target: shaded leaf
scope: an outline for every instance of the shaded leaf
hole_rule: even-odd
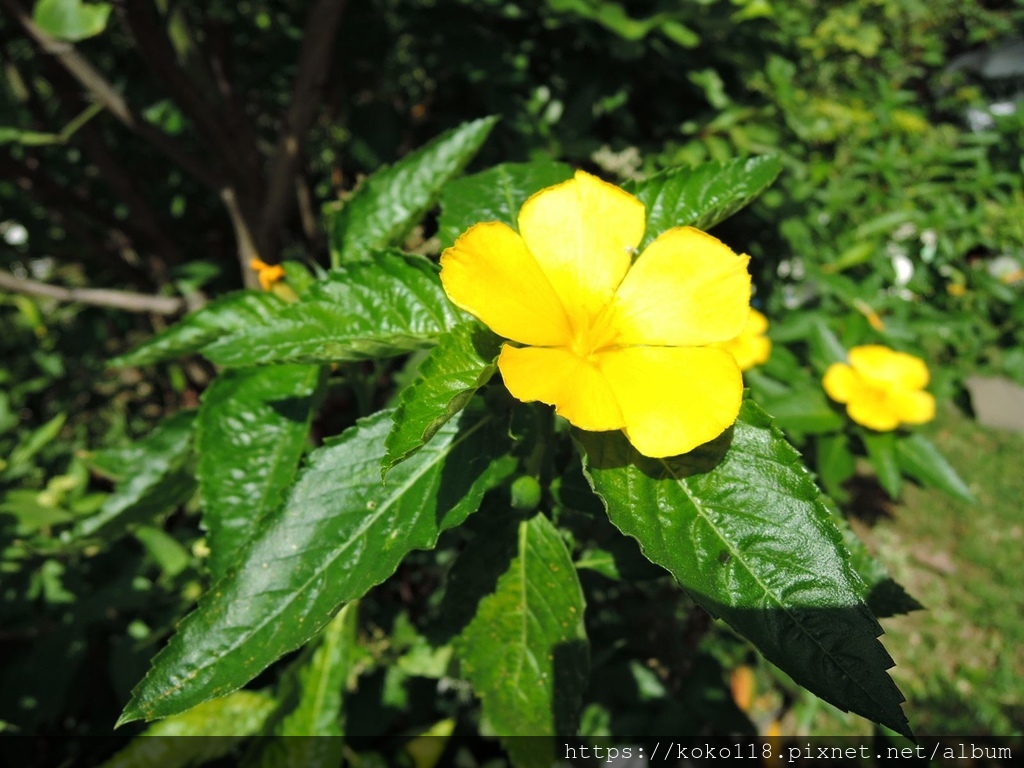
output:
[[[240,687],[282,655],[298,647],[317,634],[342,604],[358,597],[390,576],[409,551],[434,547],[441,532],[456,525],[477,509],[485,491],[511,471],[510,462],[501,458],[508,440],[492,418],[466,411],[445,425],[427,446],[393,470],[385,487],[379,475],[391,413],[384,411],[356,424],[331,444],[316,451],[281,509],[266,519],[230,574],[214,584],[153,663],[153,668],[136,689],[120,721],[165,717]]]
[[[904,472],[925,485],[936,488],[964,501],[974,502],[975,498],[968,487],[932,442],[919,433],[913,433],[896,442],[896,451],[899,464]]]
[[[229,370],[217,377],[204,393],[197,419],[198,479],[203,501],[203,524],[207,531],[210,550],[209,569],[215,579],[224,575],[256,528],[257,523],[281,504],[285,492],[292,484],[308,438],[310,422],[321,378],[320,367],[314,366],[284,365],[254,369]]]
[[[259,365],[269,363],[311,363],[359,360],[397,355],[435,344],[442,335],[467,317],[450,303],[440,283],[437,267],[424,258],[406,255],[396,251],[384,251],[373,260],[351,263],[330,272],[326,280],[318,281],[299,302],[290,305],[276,316],[249,325],[205,348],[202,353],[216,363],[230,367]]]
[[[269,292],[242,291],[223,296],[199,310],[188,315],[175,325],[162,332],[131,352],[113,359],[108,364],[113,367],[126,366],[140,366],[175,358],[196,352],[223,335],[246,328],[252,324],[267,320],[286,306],[284,302]]]
[[[692,226],[706,231],[729,217],[748,204],[773,182],[781,169],[781,163],[776,156],[762,156],[746,159],[737,159],[724,162],[711,162],[695,167],[673,168],[625,187],[643,202],[647,210],[647,228],[640,246],[641,250],[663,232],[673,227]]]
[[[441,197],[441,213],[438,224],[438,235],[443,249],[451,246],[459,235],[475,223],[493,221],[503,222],[516,230],[519,209],[530,196],[542,189],[572,178],[574,169],[562,163],[543,161],[523,164],[507,163],[498,165],[480,173],[453,181],[446,186]]]
[[[337,266],[367,257],[375,250],[399,243],[435,203],[444,185],[458,174],[478,151],[498,118],[488,117],[464,124],[444,134],[391,166],[377,171],[363,182],[332,218],[330,225],[332,265]]]
[[[646,557],[669,570],[695,601],[752,641],[765,656],[814,693],[844,710],[851,710],[909,736],[910,729],[899,705],[903,698],[885,671],[893,663],[877,639],[882,630],[863,600],[864,586],[850,565],[840,532],[832,522],[819,492],[797,454],[758,407],[747,400],[734,427],[719,438],[679,458],[656,460],[640,456],[621,433],[578,433],[578,440],[585,452],[585,471],[606,505],[611,522],[638,541]]]
[[[502,340],[475,321],[457,326],[441,340],[420,366],[420,375],[403,391],[393,417],[394,424],[386,440],[386,451],[382,465],[382,478],[397,463],[407,458],[424,445],[442,425],[464,408],[476,391],[488,381],[496,369],[495,361],[500,350]]]

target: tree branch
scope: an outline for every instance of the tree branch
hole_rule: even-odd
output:
[[[71,302],[122,309],[128,311],[172,315],[180,314],[186,307],[185,299],[177,297],[169,297],[106,289],[78,288],[67,288],[25,278],[20,278],[4,270],[0,270],[0,289],[10,292],[46,297],[66,302]]]
[[[322,89],[329,69],[335,41],[347,0],[318,0],[309,12],[303,37],[291,103],[285,118],[268,173],[267,190],[261,218],[262,242],[273,243],[287,213],[294,194],[294,180],[307,136],[318,106]]]

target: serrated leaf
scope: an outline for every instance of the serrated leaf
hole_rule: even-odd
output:
[[[229,370],[219,375],[204,393],[197,419],[198,479],[203,501],[203,524],[207,531],[211,553],[208,565],[214,580],[223,576],[248,541],[260,520],[281,505],[285,491],[292,485],[306,442],[317,393],[322,377],[318,366],[283,365],[253,369]]]
[[[220,297],[201,309],[188,315],[175,325],[162,332],[131,352],[113,359],[109,362],[110,367],[141,366],[176,358],[196,352],[223,335],[246,328],[252,324],[267,321],[287,305],[270,292],[241,291]]]
[[[109,3],[86,3],[81,0],[37,0],[33,12],[33,20],[43,31],[60,40],[77,41],[89,38],[100,34],[105,30],[112,7]]]
[[[904,472],[925,485],[941,490],[966,502],[975,502],[974,496],[968,487],[931,441],[919,433],[914,433],[896,442],[896,450],[899,463]]]
[[[572,178],[574,169],[562,163],[542,161],[522,164],[509,163],[501,164],[480,173],[453,181],[446,186],[441,196],[441,213],[438,224],[438,235],[443,249],[451,246],[460,234],[477,222],[500,221],[516,230],[519,209],[531,195],[545,188]]]
[[[436,201],[446,183],[457,175],[479,150],[496,122],[497,117],[488,117],[464,124],[444,134],[391,166],[379,170],[362,183],[331,220],[331,258],[334,266],[368,257],[372,251],[398,243],[418,223]]]
[[[190,710],[151,726],[110,759],[102,764],[101,768],[183,768],[208,762],[229,755],[245,737],[258,734],[276,706],[275,699],[264,692],[239,691],[222,698],[202,704]]]
[[[819,492],[797,454],[762,410],[747,400],[734,427],[719,438],[683,456],[659,461],[640,456],[621,433],[579,433],[578,440],[585,453],[585,471],[606,505],[610,519],[624,533],[637,539],[646,557],[669,570],[694,600],[751,640],[766,657],[815,694],[842,709],[851,710],[909,736],[911,731],[899,705],[904,699],[885,671],[893,662],[876,638],[883,632],[862,598],[863,585],[849,563],[840,532],[830,520]]]
[[[495,588],[477,604],[475,616],[456,638],[455,647],[462,672],[481,699],[485,716],[500,737],[576,735],[581,699],[588,680],[589,654],[583,620],[585,602],[573,563],[556,528],[541,514],[494,532],[490,542],[481,544],[489,550],[496,544],[506,550],[496,557],[474,558],[484,569],[493,570],[496,563],[506,567],[493,583],[494,573],[485,578]],[[546,740],[512,738],[503,740],[516,766],[551,765],[551,743]]]
[[[136,444],[134,454],[137,458],[133,465],[125,468],[124,477],[97,513],[83,520],[77,528],[76,535],[80,537],[101,536],[111,538],[122,533],[127,526],[146,521],[187,501],[195,491],[196,483],[192,464],[193,454],[193,427],[196,411],[182,411],[166,419],[148,436]]]
[[[403,391],[393,417],[394,424],[386,440],[386,451],[381,469],[383,478],[393,466],[407,458],[424,445],[442,425],[464,408],[476,391],[488,381],[496,369],[495,361],[500,351],[502,340],[475,321],[457,326],[441,340],[421,365],[419,377]]]
[[[869,458],[874,468],[879,482],[888,494],[891,499],[898,499],[902,485],[902,474],[897,460],[896,449],[896,435],[891,432],[879,433],[866,430],[861,430],[861,437],[863,441]]]
[[[674,227],[691,226],[707,230],[729,217],[748,204],[773,182],[781,169],[781,164],[777,156],[760,156],[747,159],[737,159],[725,162],[711,162],[694,167],[674,168],[625,187],[643,202],[647,210],[647,228],[640,246],[641,251],[662,232]]]
[[[202,353],[215,363],[231,367],[260,365],[268,363],[316,363],[358,360],[392,356],[433,345],[451,328],[468,317],[450,303],[440,283],[437,267],[424,258],[406,255],[396,251],[384,251],[373,260],[352,263],[331,271],[326,279],[317,282],[299,302],[290,305],[275,317],[253,323],[205,348]]]
[[[508,440],[493,418],[466,411],[445,425],[427,446],[393,470],[386,487],[381,484],[379,470],[391,416],[386,410],[360,422],[331,444],[316,451],[281,509],[266,519],[233,570],[210,589],[155,660],[152,669],[135,690],[120,722],[165,717],[239,688],[283,654],[304,644],[328,622],[340,605],[357,598],[390,576],[409,551],[434,547],[440,532],[459,524],[478,507],[484,492],[510,472],[510,463],[502,458]]]

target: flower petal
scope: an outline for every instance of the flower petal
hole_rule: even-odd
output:
[[[901,423],[912,424],[923,424],[935,418],[935,399],[930,393],[922,391],[900,391],[890,394],[891,407]]]
[[[555,406],[556,412],[575,426],[590,431],[604,431],[624,428],[625,424],[619,405],[608,383],[593,364],[568,351],[561,349],[527,347],[518,349],[506,344],[502,350],[498,364],[506,386],[514,397],[525,402],[539,401]]]
[[[598,367],[605,377],[622,409],[627,437],[640,453],[652,457],[665,457],[685,453],[719,435],[736,421],[742,399],[742,376],[732,356],[723,350],[711,348],[633,347],[611,350],[597,355]]]
[[[550,346],[566,344],[572,335],[565,311],[553,288],[517,233],[502,222],[490,222],[474,225],[458,238],[453,246],[445,250],[441,258],[441,280],[449,297],[456,305],[480,319],[497,334],[524,344]]]
[[[746,268],[750,257],[737,255],[719,240],[695,228],[685,227],[667,230],[648,246],[633,265],[615,295],[608,320],[610,325],[609,344],[634,345],[700,346],[728,340],[739,335],[748,319],[751,280]]]
[[[830,398],[838,403],[847,403],[863,393],[866,388],[864,384],[851,366],[845,363],[834,363],[829,366],[823,378],[823,387]]]
[[[899,418],[894,411],[888,398],[868,396],[851,400],[847,406],[847,412],[851,419],[861,425],[877,431],[890,431],[896,429],[899,425]]]
[[[578,170],[573,179],[541,191],[527,200],[519,212],[518,227],[524,241],[555,289],[576,327],[585,327],[605,307],[629,268],[633,252],[642,238],[645,227],[645,208],[638,199],[618,188],[584,172]]]
[[[926,364],[919,358],[879,345],[866,345],[850,348],[848,355],[849,363],[867,383],[887,389],[913,390],[925,388],[929,380],[929,374]]]

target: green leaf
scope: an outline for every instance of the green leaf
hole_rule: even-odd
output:
[[[148,436],[136,445],[135,462],[124,470],[124,478],[96,514],[83,520],[77,528],[76,535],[80,537],[102,536],[110,539],[120,534],[129,525],[148,521],[163,512],[174,508],[188,500],[194,492],[196,485],[192,464],[193,454],[193,425],[196,414],[193,410],[179,413],[166,419]]]
[[[194,353],[224,335],[270,319],[287,305],[270,292],[241,291],[223,296],[184,318],[178,323],[159,334],[131,352],[111,360],[109,365],[113,367],[146,365]]]
[[[897,459],[903,471],[923,484],[943,491],[966,502],[975,502],[974,496],[968,487],[946,460],[932,442],[919,433],[914,433],[896,442]]]
[[[856,461],[851,449],[848,436],[844,433],[838,433],[833,435],[823,435],[818,437],[816,441],[816,456],[815,467],[823,485],[830,497],[843,501],[848,495],[842,486],[854,475],[856,468]]]
[[[875,470],[878,480],[890,497],[894,500],[898,498],[902,485],[902,476],[896,453],[896,435],[892,432],[875,432],[864,429],[860,432],[869,458]]]
[[[438,224],[438,234],[443,249],[451,246],[459,236],[472,225],[480,222],[497,221],[516,229],[519,209],[532,194],[573,177],[573,168],[562,163],[543,161],[523,164],[507,163],[495,166],[483,172],[455,180],[446,186],[441,197],[441,213]]]
[[[33,13],[33,20],[43,31],[60,40],[77,41],[89,38],[100,34],[105,30],[112,6],[107,3],[85,3],[80,0],[37,0]]]
[[[100,768],[184,768],[205,763],[229,755],[246,737],[258,734],[277,705],[276,701],[266,693],[250,691],[239,691],[222,698],[202,704],[188,711],[152,725],[104,764]]]
[[[737,159],[725,162],[711,162],[692,168],[674,168],[626,187],[643,202],[647,210],[647,228],[640,246],[641,250],[663,232],[674,227],[693,226],[703,230],[708,230],[747,205],[772,183],[781,169],[781,163],[776,156],[762,156],[746,159]]]
[[[469,680],[482,702],[483,712],[499,736],[570,736],[576,733],[582,696],[588,681],[589,654],[583,620],[585,602],[576,572],[559,531],[541,514],[496,531],[482,544],[487,556],[476,555],[477,571],[490,571],[482,580],[495,586],[477,605],[475,616],[456,638],[455,647],[462,674]],[[510,738],[504,742],[516,765],[551,765],[550,741]]]
[[[439,428],[464,408],[476,391],[488,381],[496,369],[495,361],[500,351],[501,340],[477,322],[469,322],[458,326],[445,336],[422,363],[419,377],[403,391],[393,416],[394,424],[386,440],[386,451],[382,465],[382,479],[394,465],[407,458],[429,441]]]
[[[842,416],[834,411],[820,390],[803,389],[780,396],[763,399],[760,404],[775,420],[783,429],[816,434],[838,430],[842,428],[845,422]]]
[[[316,451],[281,509],[266,519],[230,574],[213,585],[155,661],[151,671],[135,690],[120,722],[165,717],[238,688],[284,654],[313,638],[343,603],[360,597],[390,576],[409,551],[434,547],[441,532],[459,524],[477,508],[485,491],[509,473],[511,463],[501,458],[508,440],[493,418],[466,411],[443,427],[426,447],[391,471],[388,485],[382,486],[379,475],[391,413],[384,411],[360,422],[331,444]]]
[[[847,351],[845,347],[820,317],[816,318],[811,327],[809,342],[811,361],[819,371],[824,372],[831,364],[839,362],[845,363],[847,359]]]
[[[9,475],[19,475],[31,469],[31,460],[42,450],[56,439],[63,428],[67,418],[68,413],[60,413],[55,416],[23,438],[11,452],[5,464],[1,466],[0,476]]]
[[[478,151],[496,122],[497,117],[488,117],[464,124],[446,133],[391,166],[379,170],[362,183],[334,216],[330,224],[332,266],[368,257],[372,251],[399,243],[435,203],[445,184],[459,173]]]
[[[607,506],[609,518],[624,533],[637,539],[646,557],[669,570],[694,600],[751,640],[766,657],[815,694],[844,710],[851,710],[909,736],[910,729],[899,705],[903,698],[885,671],[893,662],[877,639],[882,631],[862,598],[864,586],[850,565],[840,532],[833,524],[819,492],[797,454],[758,406],[747,400],[734,427],[719,438],[681,457],[657,460],[640,456],[620,432],[580,433],[577,437],[585,453],[585,471]]]
[[[433,345],[450,329],[468,317],[450,303],[440,283],[437,267],[424,258],[406,255],[396,251],[381,252],[373,261],[354,262],[330,272],[327,279],[317,282],[299,302],[290,305],[278,315],[254,322],[205,348],[202,352],[213,362],[230,367],[262,365],[268,363],[315,363],[360,360],[397,355]]]
[[[204,394],[197,418],[198,479],[203,501],[203,522],[211,551],[209,567],[214,580],[224,575],[263,518],[281,505],[285,492],[292,484],[308,437],[310,422],[322,376],[318,366],[283,365],[256,369],[229,370],[217,377]]]

